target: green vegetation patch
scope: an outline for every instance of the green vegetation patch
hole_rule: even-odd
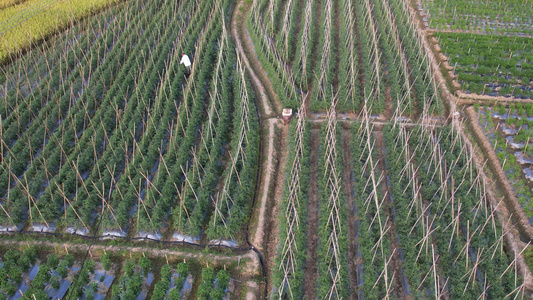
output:
[[[509,180],[521,206],[528,220],[532,223],[533,219],[533,208],[531,187],[533,182],[533,177],[531,165],[533,161],[533,147],[531,138],[533,135],[533,106],[530,104],[525,105],[519,104],[508,108],[502,106],[477,108],[479,123],[495,150],[506,176]]]
[[[433,28],[441,30],[472,30],[487,33],[493,33],[515,35],[533,35],[533,20],[531,16],[533,13],[533,2],[526,0],[508,0],[504,1],[496,0],[477,1],[469,0],[428,0],[418,7],[419,10],[427,10],[428,14],[429,25]]]
[[[449,64],[453,66],[463,90],[467,93],[473,93],[483,95],[513,97],[525,99],[533,99],[533,42],[531,38],[458,33],[435,33],[443,52],[449,59]]]
[[[9,57],[10,53],[15,53],[24,48],[29,46],[37,40],[40,40],[56,32],[77,19],[87,16],[108,5],[118,0],[85,0],[55,1],[29,0],[19,5],[12,5],[22,1],[0,1],[0,36],[2,36],[2,42],[0,45],[0,62],[4,61]]]

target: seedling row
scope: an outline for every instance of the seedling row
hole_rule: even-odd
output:
[[[417,8],[422,12],[424,17],[429,24],[431,28],[440,30],[474,31],[479,33],[513,35],[525,35],[529,36],[533,35],[533,20],[532,15],[533,9],[533,5],[530,1],[524,0],[499,1],[495,0],[482,1],[464,0],[451,0],[445,1],[425,0],[417,2]]]
[[[443,52],[448,58],[450,65],[457,76],[462,89],[467,93],[482,95],[512,97],[524,99],[533,99],[533,45],[530,38],[458,33],[435,33]]]
[[[229,299],[241,292],[236,290],[235,271],[234,266],[220,266],[216,267],[185,260],[181,261],[157,260],[144,256],[133,258],[124,258],[123,256],[110,253],[102,253],[98,259],[89,258],[64,252],[47,251],[43,253],[41,249],[25,246],[21,249],[3,249],[0,267],[0,296],[9,299],[127,299]]]
[[[518,200],[530,224],[533,219],[533,210],[531,202],[532,193],[531,188],[533,180],[533,176],[531,166],[533,162],[533,151],[530,144],[531,130],[533,124],[531,105],[524,106],[520,104],[515,107],[510,108],[506,108],[502,106],[490,107],[478,107],[478,113],[479,123],[485,134],[496,152],[506,176],[512,184]]]

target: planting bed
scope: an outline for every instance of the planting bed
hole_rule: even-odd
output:
[[[432,29],[441,30],[465,30],[483,33],[490,33],[512,35],[533,35],[533,2],[526,0],[509,0],[505,1],[495,0],[476,1],[474,0],[424,0],[422,1],[417,1],[417,9],[425,14],[423,14]]]
[[[300,120],[291,124],[289,149],[291,154],[288,161],[284,191],[283,207],[280,211],[280,237],[271,293],[277,297],[300,297],[308,293],[328,298],[343,298],[356,294],[361,298],[372,299],[388,297],[432,298],[437,296],[452,299],[468,297],[476,298],[483,293],[497,299],[515,293],[515,275],[508,268],[513,258],[500,248],[503,242],[501,227],[485,194],[485,183],[478,174],[467,147],[455,130],[448,126],[440,127],[408,126],[397,123],[375,126],[369,121],[350,123],[337,122],[330,112],[326,121],[317,123]],[[317,237],[308,235],[312,226],[316,226]],[[306,259],[306,253],[316,253],[314,257]],[[316,275],[308,273],[316,265]],[[308,172],[316,169],[316,176]],[[317,218],[319,223],[308,223]],[[308,251],[316,246],[317,252]],[[311,287],[312,291],[305,290],[305,286]],[[348,136],[350,143],[343,141]],[[311,201],[316,196],[318,201]]]
[[[9,299],[76,299],[162,299],[231,299],[236,291],[234,279],[236,275],[234,267],[208,267],[197,262],[179,262],[160,261],[142,256],[138,258],[125,258],[120,255],[102,254],[97,260],[85,259],[81,256],[46,250],[47,255],[42,253],[43,249],[23,247],[23,248],[0,249],[2,256],[0,260],[0,294]]]
[[[231,11],[231,1],[208,1],[197,7],[195,1],[162,1],[136,1],[91,18],[6,67],[0,80],[0,123],[1,155],[0,196],[3,209],[0,218],[4,230],[24,229],[42,231],[65,231],[71,233],[195,241],[206,240],[242,240],[240,233],[247,219],[255,185],[259,149],[258,118],[254,97],[226,27]],[[192,74],[186,76],[184,67],[179,64],[183,51],[193,58]]]
[[[530,140],[533,135],[533,107],[531,104],[525,105],[518,104],[509,109],[502,106],[490,107],[482,107],[477,109],[479,121],[481,127],[494,148],[505,172],[507,177],[511,183],[524,212],[531,225],[533,223],[533,204],[531,201],[532,197],[533,177],[532,169],[533,161],[533,147]]]
[[[531,38],[459,33],[445,33],[435,32],[443,53],[448,57],[449,63],[453,68],[464,92],[482,95],[512,97],[524,99],[533,99],[533,44]]]
[[[255,54],[267,72],[284,106],[298,109],[302,93],[310,96],[309,107],[314,111],[324,111],[330,106],[332,99],[338,99],[338,112],[359,112],[365,99],[369,101],[373,113],[390,115],[411,115],[440,113],[440,102],[429,66],[429,62],[421,43],[422,37],[411,21],[411,17],[407,2],[386,0],[374,1],[363,0],[349,1],[314,0],[310,1],[282,0],[273,1],[254,1],[248,22],[249,34],[255,48]]]

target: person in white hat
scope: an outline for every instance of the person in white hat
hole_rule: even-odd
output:
[[[184,53],[182,53],[182,58],[180,62],[180,64],[185,64],[183,65],[187,68],[186,69],[187,74],[190,74],[191,70],[191,62],[188,56]]]

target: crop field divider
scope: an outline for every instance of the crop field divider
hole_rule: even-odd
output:
[[[360,258],[363,260],[362,266],[360,265],[357,272],[361,281],[359,297],[377,297],[386,298],[391,296],[392,282],[389,278],[389,262],[393,254],[389,255],[388,239],[383,237],[389,232],[388,219],[385,225],[382,220],[383,206],[386,195],[381,196],[380,186],[385,178],[382,173],[376,179],[377,165],[374,160],[374,148],[376,144],[372,134],[374,125],[370,121],[366,102],[363,107],[363,119],[359,125],[355,125],[354,129],[358,142],[353,141],[353,148],[359,150],[351,154],[356,156],[359,151],[361,155],[353,157],[356,167],[355,171],[362,174],[356,182],[356,192],[361,195],[356,198],[357,213],[360,217],[358,250],[361,254]],[[378,226],[380,229],[371,230]]]
[[[412,87],[409,80],[410,74],[408,65],[408,61],[406,57],[405,50],[402,45],[400,38],[400,34],[396,25],[395,20],[387,1],[383,1],[381,6],[384,11],[389,26],[392,30],[393,34],[389,36],[389,39],[393,39],[396,51],[395,61],[392,63],[396,65],[396,61],[399,57],[401,69],[398,69],[398,72],[403,72],[404,76],[404,80],[403,84],[406,92],[406,99],[412,99],[411,92]],[[403,110],[407,110],[410,105],[407,105]],[[401,107],[398,102],[397,109]],[[392,95],[398,98],[399,95]],[[407,102],[412,105],[411,101]]]
[[[430,61],[423,47],[423,38],[411,21],[413,16],[410,14],[408,5],[405,1],[399,2],[393,2],[385,1],[380,5],[384,14],[389,18],[395,18],[389,21],[393,31],[397,33],[402,51],[405,56],[405,63],[400,64],[405,75],[406,79],[410,77],[411,85],[416,90],[416,106],[420,115],[427,115],[435,112],[433,109],[440,111],[438,95],[436,95],[437,87],[429,68]]]
[[[327,298],[341,298],[346,293],[347,289],[345,285],[346,278],[341,277],[347,275],[344,269],[346,267],[343,262],[345,259],[340,256],[345,256],[344,249],[344,245],[339,244],[339,239],[343,239],[346,234],[343,222],[341,215],[342,199],[340,187],[340,177],[337,168],[338,161],[337,144],[337,130],[336,109],[337,99],[333,98],[331,107],[328,111],[325,133],[324,169],[323,177],[322,181],[324,186],[324,195],[328,200],[324,199],[326,207],[323,213],[330,212],[327,216],[322,215],[320,218],[320,234],[323,238],[320,243],[323,250],[319,252],[326,256],[322,257],[319,253],[319,264],[327,268],[326,274],[319,272],[319,277],[329,277],[328,282],[331,284],[325,295],[320,295]],[[323,248],[325,245],[325,254]],[[321,293],[322,289],[317,291]]]
[[[197,67],[201,63],[196,63],[186,83],[182,83],[186,86],[187,93],[178,105],[174,102],[177,121],[172,120],[168,137],[169,143],[160,150],[158,161],[162,163],[163,167],[158,166],[157,171],[154,175],[154,183],[146,186],[146,195],[153,195],[151,211],[141,215],[143,223],[142,228],[137,228],[138,233],[148,230],[159,230],[159,226],[154,225],[151,220],[156,217],[159,224],[168,218],[168,212],[162,212],[161,208],[169,205],[168,201],[156,201],[154,192],[161,196],[161,191],[175,190],[175,194],[178,199],[178,208],[179,212],[175,212],[175,219],[174,226],[180,229],[182,225],[182,213],[186,214],[186,219],[190,218],[193,212],[188,210],[184,199],[189,191],[195,200],[199,202],[197,194],[197,182],[201,190],[203,183],[199,179],[205,170],[197,155],[202,152],[203,147],[207,147],[205,138],[213,132],[208,130],[214,116],[210,111],[208,118],[208,125],[201,124],[199,129],[200,141],[192,144],[190,149],[184,150],[179,157],[171,158],[179,146],[175,144],[181,136],[187,137],[189,128],[193,120],[191,120],[198,104],[196,99],[198,91],[195,83],[198,72]],[[207,25],[202,27],[198,33],[202,35],[198,39],[188,42],[195,48],[195,54],[201,58],[206,41],[206,36],[213,24],[214,15],[222,12],[220,2],[216,2],[207,15]],[[181,162],[171,172],[167,163],[167,159],[173,162],[175,158]],[[209,90],[206,97],[213,100],[220,96],[217,91],[215,96]],[[163,95],[168,99],[167,93],[171,90],[170,79],[168,88]],[[184,181],[176,179],[170,181],[172,177],[179,178],[183,176]],[[220,51],[227,48],[223,42]],[[175,46],[175,53],[179,53],[179,47]],[[178,65],[177,58],[171,64]],[[192,112],[188,107],[192,103],[193,107]],[[218,79],[218,66],[217,72],[214,76]],[[208,157],[211,157],[209,151],[206,151]],[[216,110],[216,106],[208,110]],[[161,174],[161,168],[165,169]],[[178,68],[170,66],[171,69]],[[212,105],[218,103],[215,101]]]
[[[135,147],[133,148],[138,148],[138,144],[137,146],[135,139],[133,144]],[[150,122],[154,125],[156,124],[153,124],[153,120],[148,120],[149,124]],[[114,152],[111,144],[110,146],[110,150]],[[93,150],[95,150],[94,146],[95,147],[94,143],[93,142]],[[138,102],[140,99],[142,102],[142,98],[138,98]],[[107,133],[105,133],[105,129],[104,128],[104,132],[107,137]],[[109,168],[108,165],[106,168],[110,169]],[[150,117],[150,115],[147,116]],[[135,152],[136,151],[132,152],[135,153]],[[105,163],[106,165],[108,164],[106,163]],[[104,205],[103,209],[105,207]],[[136,80],[138,79],[133,79]],[[100,177],[101,179],[101,174]],[[135,137],[135,134],[134,135]]]
[[[282,27],[280,32],[281,36],[279,43],[283,45],[282,48],[285,59],[286,61],[289,56],[289,40],[293,38],[289,36],[292,22],[292,18],[293,0],[287,0],[287,2],[285,5],[285,13],[283,19],[283,27]]]
[[[378,223],[381,236],[379,241],[382,242],[385,233],[384,224],[382,223],[380,211],[379,207],[382,205],[379,201],[377,192],[377,187],[382,179],[376,180],[375,171],[377,167],[371,154],[370,156],[369,154],[367,163],[369,164],[370,168],[370,177],[372,184],[373,191],[372,196],[375,205],[377,209],[376,215]],[[366,132],[367,139],[366,140],[366,146],[368,150],[372,153],[374,145],[371,145],[370,141],[370,137],[372,133],[369,120],[369,113],[367,107],[368,100],[366,100],[363,110],[364,125],[364,129]],[[385,266],[384,272],[385,282],[388,282],[387,269]],[[369,200],[368,205],[371,204]],[[381,243],[381,247],[383,246]]]
[[[92,122],[91,118],[87,118],[89,119],[89,123],[93,125],[90,126],[93,128],[94,133],[96,133],[95,126],[95,124],[92,124]],[[91,143],[93,147],[93,151],[95,152],[96,155],[96,150],[94,141]],[[104,134],[107,139],[108,135],[104,127]],[[109,145],[111,150],[113,151],[112,145]],[[86,110],[87,112],[87,108],[86,106]],[[108,165],[107,168],[109,169]],[[77,173],[79,173],[78,170]],[[82,177],[80,176],[79,176],[80,178]],[[101,179],[101,174],[100,177]]]

